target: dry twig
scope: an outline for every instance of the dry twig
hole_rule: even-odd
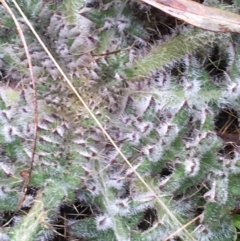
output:
[[[8,13],[9,13],[13,20],[16,26],[19,35],[24,46],[24,48],[26,55],[28,63],[30,75],[32,82],[33,89],[34,93],[33,95],[34,109],[34,136],[32,148],[32,152],[31,156],[30,165],[28,171],[25,170],[22,172],[20,174],[23,180],[22,195],[17,206],[16,211],[18,211],[21,207],[25,199],[28,185],[30,180],[31,174],[33,167],[34,160],[36,148],[37,138],[38,115],[38,111],[37,96],[35,80],[32,66],[31,57],[29,53],[28,47],[22,30],[18,21],[15,15],[11,9],[8,5],[5,0],[0,0],[0,1]]]

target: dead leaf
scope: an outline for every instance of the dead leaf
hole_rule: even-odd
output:
[[[159,9],[169,14],[190,24],[203,29],[208,30],[219,32],[235,32],[240,33],[240,16],[237,14],[223,10],[208,6],[203,5],[199,3],[188,0],[140,0]]]
[[[22,177],[23,182],[23,186],[27,187],[26,186],[28,185],[30,176],[29,174],[29,170],[24,170],[20,172],[20,176]]]
[[[20,175],[23,181],[22,194],[18,203],[17,207],[15,211],[16,211],[20,210],[24,201],[26,197],[27,189],[28,183],[29,185],[29,180],[30,176],[29,174],[29,170],[22,170],[20,173]]]

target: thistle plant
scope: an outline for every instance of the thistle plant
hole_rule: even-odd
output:
[[[90,215],[81,218],[65,217],[66,240],[143,240],[235,240],[236,232],[233,222],[233,214],[238,209],[240,191],[236,184],[239,177],[239,149],[233,147],[229,156],[224,151],[224,140],[219,137],[223,132],[216,131],[215,119],[222,109],[234,109],[237,116],[239,111],[239,69],[240,61],[239,36],[235,34],[221,34],[195,29],[191,26],[179,25],[161,36],[154,37],[159,27],[147,18],[149,7],[134,1],[43,1],[18,1],[31,24],[89,108],[90,113],[71,90],[58,69],[39,43],[12,2],[8,3],[21,25],[31,56],[37,87],[38,111],[39,117],[37,143],[33,167],[28,177],[34,134],[34,95],[26,56],[13,21],[4,8],[0,8],[2,18],[0,33],[1,48],[0,125],[1,158],[0,163],[1,186],[0,191],[1,231],[0,240],[53,240],[58,234],[56,224],[61,213],[61,207],[79,202],[91,209]],[[24,182],[30,178],[27,190],[23,190]],[[5,219],[7,211],[12,214],[10,220]],[[98,118],[99,125],[91,116]],[[119,150],[112,145],[113,140]],[[101,127],[109,134],[104,134]]]

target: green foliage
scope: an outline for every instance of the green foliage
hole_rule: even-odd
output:
[[[240,229],[240,215],[239,214],[235,214],[234,216],[233,214],[233,222],[235,227],[239,229]]]
[[[36,188],[37,196],[27,193],[21,207],[30,209],[27,214],[19,218],[19,222],[0,234],[6,240],[51,240],[56,233],[54,225],[61,212],[61,207],[76,201],[91,205],[91,214],[84,218],[65,218],[68,235],[86,240],[115,240],[119,241],[136,240],[163,240],[201,213],[199,219],[174,236],[176,240],[222,241],[234,239],[239,217],[230,215],[239,202],[239,189],[236,184],[240,178],[239,151],[235,149],[233,159],[221,154],[222,143],[215,130],[214,123],[216,114],[224,107],[233,108],[239,113],[239,73],[240,59],[239,36],[201,31],[188,26],[177,26],[162,39],[153,37],[157,30],[154,22],[144,19],[146,6],[132,1],[47,1],[18,1],[42,39],[88,105],[145,183],[141,181],[112,146],[88,113],[69,88],[56,68],[22,20],[14,6],[9,3],[20,21],[27,40],[37,84],[39,116],[37,146],[30,184]],[[1,6],[0,11],[1,17],[0,41],[1,47],[0,64],[2,76],[0,88],[0,141],[1,145],[0,176],[0,211],[3,218],[6,211],[14,211],[23,196],[23,172],[29,169],[34,129],[34,114],[33,91],[26,58],[21,42],[10,17]],[[214,51],[221,57],[213,61]],[[155,193],[149,192],[146,183]],[[9,35],[3,34],[8,29]]]

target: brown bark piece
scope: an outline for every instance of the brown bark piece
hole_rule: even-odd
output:
[[[203,29],[208,30],[219,32],[236,32],[240,33],[240,16],[234,13],[220,9],[208,6],[203,5],[199,3],[189,0],[140,0],[155,7],[169,14],[190,24]]]

